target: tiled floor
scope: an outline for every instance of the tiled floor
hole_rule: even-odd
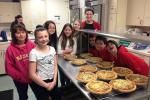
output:
[[[13,89],[14,91],[13,90],[14,95],[14,99],[12,100],[19,100],[18,97],[18,95],[14,84],[12,80],[9,76],[0,76],[0,91],[5,91],[6,90]],[[30,86],[28,92],[29,99],[27,100],[36,100],[34,95],[31,89],[30,90]]]
[[[64,99],[62,100],[88,100],[84,97],[86,96],[83,96],[81,92],[72,84],[73,85],[67,86],[69,87],[61,88],[61,91],[63,92],[61,92]],[[14,90],[13,93],[14,95],[13,98],[14,96],[13,100],[19,100],[18,97],[18,95],[14,84],[12,80],[9,76],[5,75],[6,76],[0,76],[0,91],[3,91],[13,89]],[[34,95],[30,87],[29,86],[28,94],[28,98],[29,96],[28,100],[36,100]]]

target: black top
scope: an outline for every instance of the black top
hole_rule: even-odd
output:
[[[49,45],[55,48],[55,49],[57,53],[57,37],[56,33],[53,33],[53,34],[49,36],[49,41],[48,45]]]
[[[90,29],[94,30],[94,28],[93,24],[87,24],[86,22],[84,30],[85,29]]]

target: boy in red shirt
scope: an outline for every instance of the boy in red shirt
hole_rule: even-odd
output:
[[[89,50],[89,54],[90,52],[93,56],[98,57],[102,57],[103,54],[101,53],[104,52],[103,50],[106,50],[105,46],[106,48],[107,39],[105,37],[101,36],[97,36],[95,40],[95,48],[90,48]]]
[[[110,56],[113,56],[114,58],[115,65],[119,66],[126,67],[130,68],[135,73],[143,75],[148,76],[148,71],[149,69],[147,63],[142,59],[129,52],[128,51],[125,47],[121,45],[122,46],[118,46],[117,42],[113,40],[109,40],[107,43],[107,49],[110,54]]]

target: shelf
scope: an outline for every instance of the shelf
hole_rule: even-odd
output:
[[[100,35],[112,38],[118,39],[122,39],[134,42],[139,42],[147,44],[150,44],[150,38],[145,36],[137,35],[133,35],[127,34],[123,36],[120,36],[113,33],[103,33],[96,31],[91,30],[87,30],[83,29],[85,30],[78,30],[81,32],[85,32],[86,33]]]

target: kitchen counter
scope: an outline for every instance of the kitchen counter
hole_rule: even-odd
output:
[[[69,61],[64,60],[63,57],[59,56],[58,59],[58,64],[63,71],[64,73],[75,85],[87,98],[87,99],[92,100],[139,100],[137,99],[141,100],[142,99],[150,96],[150,91],[149,91],[150,89],[143,88],[139,88],[134,92],[127,94],[119,93],[114,91],[113,90],[111,94],[103,95],[97,95],[90,93],[85,89],[84,85],[78,82],[75,78],[77,74],[79,71],[79,67],[77,66],[72,65]]]

